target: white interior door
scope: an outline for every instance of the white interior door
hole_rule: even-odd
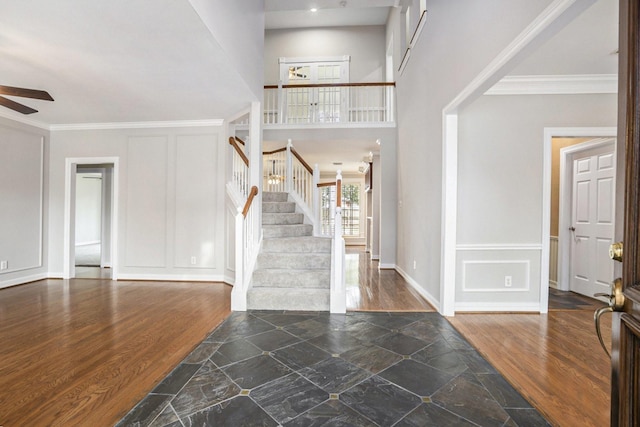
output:
[[[614,210],[615,196],[615,159],[613,149],[610,145],[578,153],[574,156],[573,167],[571,265],[570,290],[591,297],[598,292],[608,293],[613,276],[613,263],[608,254],[609,246],[613,242],[615,214]]]

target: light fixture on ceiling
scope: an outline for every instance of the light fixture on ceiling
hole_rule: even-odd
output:
[[[314,13],[318,11],[318,9],[314,7],[313,6],[310,10],[310,12]]]
[[[272,159],[272,169],[271,173],[267,176],[267,183],[270,185],[277,185],[284,181],[284,176],[275,173],[275,165],[276,161]]]

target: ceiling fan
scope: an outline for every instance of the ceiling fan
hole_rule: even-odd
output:
[[[0,95],[6,95],[51,101],[55,101],[48,92],[41,90],[30,89],[7,86],[0,85]],[[30,114],[38,112],[38,110],[32,108],[4,97],[5,96],[0,96],[0,105],[21,113],[24,114]]]

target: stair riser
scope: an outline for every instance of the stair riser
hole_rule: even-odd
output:
[[[288,288],[298,289],[301,288],[310,288],[329,289],[330,285],[330,270],[324,270],[300,271],[298,270],[290,271],[270,269],[265,269],[261,270],[255,270],[252,277],[252,286],[256,288],[261,287]]]
[[[318,269],[331,269],[331,258],[330,254],[319,254],[311,253],[307,254],[289,253],[261,253],[258,257],[256,267],[260,269]]]
[[[305,289],[300,289],[296,290],[290,289],[266,288],[254,288],[249,291],[247,301],[248,310],[289,310],[312,311],[328,311],[330,307],[330,299],[329,290]]]
[[[263,202],[262,209],[263,213],[295,213],[295,203],[291,202]]]
[[[262,245],[262,251],[266,253],[277,253],[281,252],[296,253],[331,253],[331,240],[326,238],[308,237],[297,237],[299,238],[264,239]]]
[[[263,192],[262,197],[263,202],[287,202],[288,200],[288,193],[284,192]]]
[[[303,224],[299,225],[277,226],[263,226],[263,238],[267,239],[270,238],[289,237],[310,236],[312,235],[313,227],[307,224]]]
[[[304,215],[300,213],[263,213],[262,218],[262,225],[285,225],[302,224],[304,220]]]

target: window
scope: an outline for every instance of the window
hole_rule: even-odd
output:
[[[342,224],[344,237],[359,237],[363,236],[360,217],[361,212],[360,207],[361,203],[361,184],[342,184]],[[321,221],[322,233],[326,235],[333,234],[336,200],[336,186],[321,187]]]

